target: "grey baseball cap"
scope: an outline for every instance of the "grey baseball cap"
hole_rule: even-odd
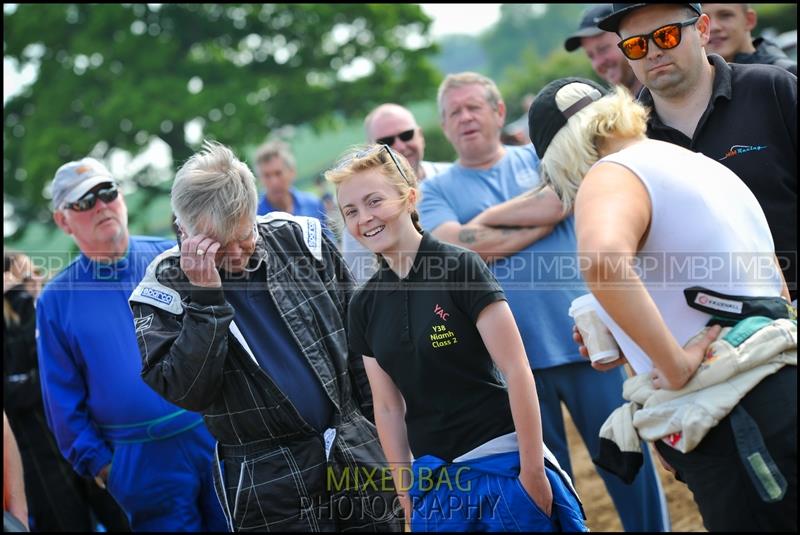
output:
[[[56,173],[52,185],[52,205],[54,210],[60,209],[64,204],[77,201],[98,184],[111,182],[116,183],[110,172],[102,163],[95,159],[87,157],[80,160],[67,163],[61,166]]]
[[[581,46],[581,39],[585,37],[593,37],[605,32],[598,27],[598,22],[608,16],[612,13],[612,4],[599,4],[587,8],[583,13],[578,30],[567,38],[564,43],[564,47],[567,51],[572,52]]]

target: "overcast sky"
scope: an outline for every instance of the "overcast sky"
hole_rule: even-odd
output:
[[[493,24],[498,20],[500,4],[420,4],[425,13],[433,19],[432,33],[434,37],[455,33],[463,33],[476,35]]]

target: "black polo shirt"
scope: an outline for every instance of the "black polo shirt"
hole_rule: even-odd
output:
[[[480,313],[487,305],[506,297],[489,269],[476,253],[439,241],[425,232],[411,270],[406,278],[400,280],[382,259],[380,270],[354,295],[349,308],[349,335],[351,348],[360,354],[376,358],[380,366],[393,380],[406,402],[406,420],[409,443],[415,457],[432,454],[449,462],[489,440],[514,430],[507,390],[477,330],[476,321]]]
[[[789,289],[794,300],[797,294],[797,78],[782,68],[772,65],[750,65],[728,64],[718,55],[712,54],[707,57],[715,69],[712,97],[691,139],[679,131],[664,124],[655,111],[651,113],[648,129],[648,137],[673,143],[703,154],[725,165],[741,178],[757,198],[766,216]],[[644,88],[638,99],[641,103],[653,109],[653,99],[649,89]]]

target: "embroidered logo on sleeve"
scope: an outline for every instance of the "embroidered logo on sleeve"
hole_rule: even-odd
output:
[[[177,291],[162,285],[153,283],[146,278],[133,292],[129,298],[132,308],[134,303],[140,303],[158,308],[169,312],[176,315],[182,314],[183,310],[183,306],[180,296]]]
[[[151,327],[154,316],[154,314],[150,314],[147,316],[134,318],[135,324],[135,332],[143,332]]]
[[[318,221],[316,219],[308,218],[306,221],[307,229],[306,236],[307,234],[308,244],[310,249],[314,249],[318,247],[317,239],[319,235],[320,230]]]
[[[152,288],[148,287],[144,287],[141,292],[141,296],[149,298],[164,304],[166,305],[170,305],[175,297],[168,293]]]

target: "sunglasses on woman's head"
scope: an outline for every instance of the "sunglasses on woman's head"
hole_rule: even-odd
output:
[[[111,185],[110,187],[104,188],[94,192],[89,192],[80,199],[72,203],[65,203],[64,208],[79,212],[87,211],[94,208],[98,199],[102,200],[105,203],[111,203],[118,197],[119,191],[115,185]]]
[[[648,34],[637,35],[626,38],[619,42],[617,46],[621,49],[624,55],[631,60],[636,60],[644,58],[648,53],[648,46],[650,38],[661,49],[666,50],[674,48],[680,44],[682,35],[682,28],[694,24],[699,18],[698,16],[683,22],[669,24],[661,27]]]
[[[395,143],[396,137],[405,142],[410,141],[414,137],[416,128],[401,132],[395,135],[383,137],[376,139],[376,143],[386,145],[391,147]]]
[[[348,158],[341,161],[334,169],[335,170],[341,169],[350,164],[354,160],[366,157],[373,153],[385,149],[389,155],[400,174],[409,185],[412,184],[404,171],[390,146],[386,144],[375,144],[364,150],[357,152]]]

